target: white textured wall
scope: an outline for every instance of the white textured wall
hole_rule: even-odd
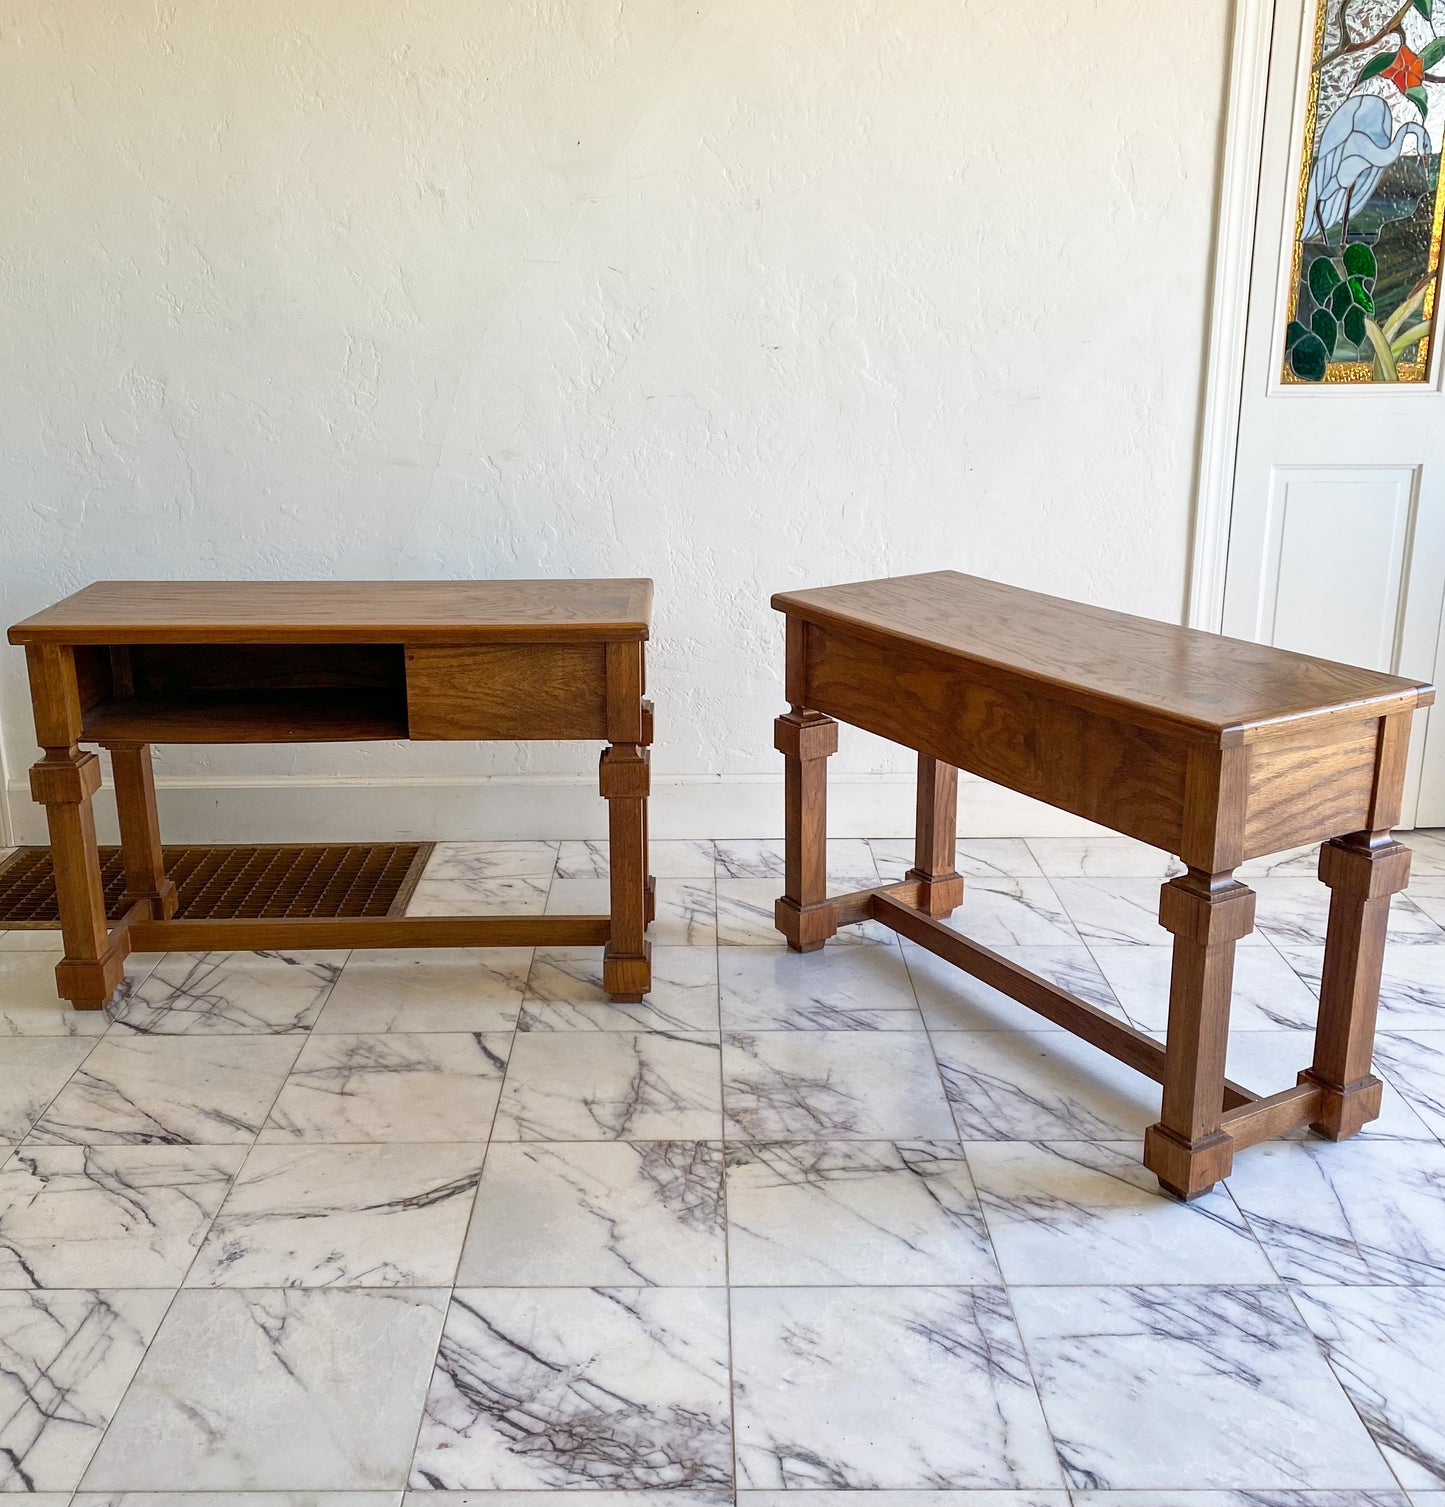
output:
[[[0,12],[0,497],[5,519],[0,605],[8,622],[95,577],[651,574],[659,588],[651,683],[659,705],[658,772],[774,772],[769,720],[780,707],[780,634],[766,597],[777,588],[947,565],[1167,618],[1180,615],[1184,585],[1228,8],[1121,0],[244,0],[7,0]],[[218,777],[584,769],[580,749],[377,748],[167,752],[162,774]],[[33,756],[18,652],[6,650],[0,716],[12,788]],[[844,743],[843,769],[892,768],[886,746],[858,736]]]

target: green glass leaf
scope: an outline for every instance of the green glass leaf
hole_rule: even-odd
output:
[[[1349,283],[1341,283],[1335,290],[1329,301],[1330,310],[1337,319],[1342,319],[1345,313],[1355,302],[1353,290]]]
[[[1432,21],[1433,4],[1433,0],[1414,0],[1414,7],[1418,13],[1428,21]]]
[[[1395,59],[1398,55],[1398,51],[1378,54],[1367,63],[1360,73],[1358,82],[1363,82],[1381,74],[1394,63]]]
[[[1417,109],[1423,119],[1428,116],[1429,103],[1427,93],[1423,86],[1418,86],[1405,91],[1405,96]]]
[[[1352,294],[1353,300],[1366,314],[1371,315],[1375,314],[1375,305],[1371,294],[1365,287],[1362,280],[1357,277],[1351,277],[1346,285]]]
[[[1426,72],[1431,69],[1445,57],[1445,38],[1436,37],[1424,46],[1420,53],[1421,62]]]
[[[1366,316],[1364,310],[1353,304],[1346,312],[1342,322],[1342,326],[1346,339],[1356,347],[1362,346],[1366,338]]]
[[[1291,350],[1298,341],[1310,332],[1307,327],[1297,319],[1291,319],[1287,326],[1285,347],[1287,351]]]
[[[1323,305],[1328,301],[1332,293],[1341,284],[1341,278],[1331,259],[1326,256],[1318,256],[1311,262],[1308,273],[1308,282],[1311,293],[1317,303]]]
[[[1295,375],[1305,381],[1316,382],[1323,380],[1328,366],[1328,354],[1324,345],[1317,336],[1310,334],[1303,337],[1290,351],[1290,363]]]
[[[1344,253],[1344,265],[1349,274],[1367,281],[1373,280],[1377,274],[1377,264],[1374,252],[1368,245],[1359,242],[1349,244]]]
[[[1322,309],[1315,311],[1311,319],[1311,331],[1324,345],[1329,356],[1333,357],[1339,334],[1339,324],[1331,313]]]

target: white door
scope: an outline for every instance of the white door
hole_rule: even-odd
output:
[[[1445,0],[1323,0],[1277,0],[1274,9],[1222,624],[1226,633],[1424,679],[1445,681],[1445,394],[1445,315],[1432,327],[1443,195],[1438,182],[1445,113]],[[1445,825],[1445,713],[1418,717],[1403,816],[1405,825]]]

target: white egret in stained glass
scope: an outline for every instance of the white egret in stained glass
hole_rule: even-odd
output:
[[[1304,225],[1306,237],[1317,234],[1324,237],[1335,224],[1341,224],[1341,244],[1345,243],[1351,216],[1359,213],[1374,192],[1385,170],[1399,159],[1412,141],[1423,158],[1430,154],[1430,138],[1422,123],[1412,121],[1396,129],[1388,102],[1378,94],[1355,94],[1347,98],[1333,114],[1319,137],[1310,180]]]

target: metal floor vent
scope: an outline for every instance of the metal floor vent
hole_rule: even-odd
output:
[[[204,920],[255,918],[371,918],[402,915],[434,846],[430,843],[410,844],[181,846],[164,848],[165,868],[178,887],[177,919]],[[25,846],[0,865],[0,929],[58,928],[59,922],[50,848]],[[119,848],[100,848],[101,869],[108,918],[115,922],[123,913],[124,872]]]

